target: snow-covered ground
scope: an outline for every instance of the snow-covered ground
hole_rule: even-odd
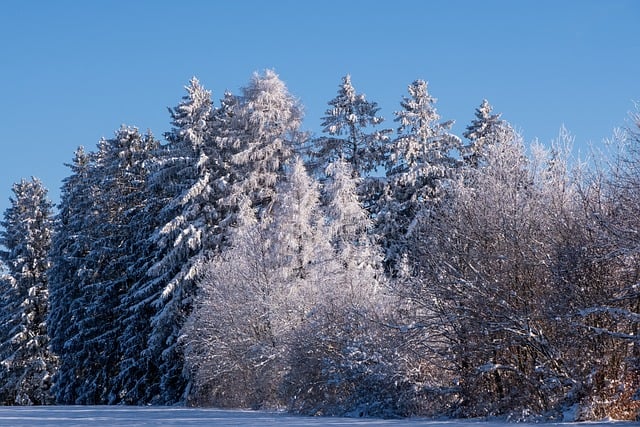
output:
[[[254,411],[242,411],[154,407],[82,406],[71,407],[57,406],[55,407],[0,407],[0,426],[23,427],[85,427],[98,426],[121,427],[173,426],[178,427],[201,426],[257,426],[261,427],[280,426],[288,427],[301,426],[417,426],[440,427],[504,427],[505,423],[495,422],[453,421],[431,421],[420,419],[393,420],[311,417],[300,417],[277,413]],[[640,423],[624,423],[600,422],[585,424],[589,427],[638,426]],[[581,424],[567,423],[563,427],[575,427]],[[517,424],[518,427],[527,426],[524,424]]]

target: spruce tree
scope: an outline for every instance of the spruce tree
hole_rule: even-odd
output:
[[[502,114],[491,114],[493,108],[485,98],[475,112],[475,118],[467,128],[463,136],[469,140],[469,144],[465,145],[462,149],[462,156],[466,165],[473,167],[477,167],[481,165],[488,149],[488,145],[494,143],[499,139],[505,140],[515,137],[515,133],[508,123],[500,118]]]
[[[457,154],[461,144],[460,139],[450,132],[453,121],[441,122],[435,106],[436,100],[429,94],[427,82],[421,80],[417,80],[408,86],[409,96],[404,96],[401,102],[402,109],[396,112],[395,121],[399,123],[396,137],[388,147],[389,152],[386,170],[387,185],[383,197],[379,202],[377,214],[377,232],[382,238],[386,253],[387,266],[393,271],[397,268],[397,262],[410,250],[412,229],[421,217],[428,215],[434,203],[443,197],[446,180],[453,178],[458,165]]]
[[[146,271],[143,267],[149,264],[149,255],[146,251],[145,232],[149,231],[146,206],[149,202],[148,184],[149,168],[159,144],[151,133],[142,134],[135,128],[122,126],[116,133],[114,138],[106,141],[110,145],[107,149],[112,157],[109,165],[105,164],[104,173],[106,180],[101,186],[103,190],[102,196],[101,209],[110,211],[107,221],[101,226],[98,246],[107,252],[106,257],[99,255],[102,264],[97,276],[98,297],[92,298],[93,318],[105,318],[105,307],[110,307],[111,313],[107,314],[99,336],[95,340],[95,344],[100,347],[108,345],[111,353],[101,361],[101,376],[104,377],[105,389],[101,397],[101,402],[111,404],[122,402],[126,389],[122,381],[123,362],[132,340],[143,341],[143,336],[130,337],[130,324],[132,312],[137,308],[131,307],[128,297],[134,285],[146,275]]]
[[[51,404],[53,400],[50,392],[51,380],[57,365],[57,360],[49,350],[49,338],[47,334],[48,290],[47,271],[49,264],[49,254],[53,224],[52,205],[47,198],[47,191],[38,179],[33,178],[15,183],[12,189],[15,196],[11,200],[11,206],[5,211],[0,234],[0,243],[4,248],[0,253],[0,259],[6,266],[7,272],[2,279],[2,325],[0,329],[0,396],[2,404],[35,405]]]
[[[77,355],[82,344],[79,333],[80,321],[84,316],[84,309],[86,305],[81,292],[81,275],[84,270],[84,260],[88,253],[90,244],[88,233],[84,225],[86,216],[91,210],[91,189],[89,181],[92,161],[90,153],[85,152],[84,147],[78,147],[72,163],[68,165],[72,173],[63,180],[60,202],[55,220],[50,255],[51,265],[48,273],[49,281],[49,308],[48,329],[51,349],[59,357],[59,368],[54,377],[53,391],[58,404],[74,404],[77,397],[76,391],[82,376],[79,369]]]
[[[366,100],[365,95],[357,93],[351,82],[351,76],[347,75],[343,77],[337,96],[328,103],[330,107],[326,112],[322,122],[323,132],[330,136],[318,138],[315,143],[314,163],[321,174],[331,162],[342,159],[351,165],[354,173],[361,178],[371,173],[384,164],[383,157],[385,153],[384,146],[388,139],[389,130],[376,130],[376,126],[384,121],[383,117],[378,116],[379,108],[376,102]]]
[[[100,140],[89,171],[90,195],[89,211],[84,211],[82,221],[83,233],[88,242],[87,251],[79,270],[79,295],[74,304],[73,315],[79,324],[77,334],[71,341],[77,350],[71,355],[76,371],[83,380],[73,388],[76,404],[101,404],[118,402],[119,389],[113,382],[117,375],[123,351],[118,342],[124,331],[126,309],[119,303],[135,280],[129,268],[140,254],[136,254],[132,218],[145,201],[143,190],[146,184],[146,165],[150,154],[158,146],[151,135],[142,136],[137,129],[123,126],[118,130],[113,138]]]
[[[173,130],[166,134],[168,143],[159,153],[150,182],[155,207],[159,220],[151,239],[153,246],[153,263],[148,270],[148,277],[136,285],[132,302],[139,310],[151,311],[152,315],[148,330],[144,332],[148,338],[145,349],[140,354],[148,369],[135,387],[146,392],[141,401],[168,404],[182,401],[189,379],[184,376],[182,347],[179,341],[180,331],[192,309],[192,305],[198,293],[198,278],[203,265],[225,246],[226,226],[233,209],[224,203],[229,193],[229,187],[234,180],[231,157],[235,149],[227,134],[236,103],[234,95],[226,94],[220,108],[214,108],[210,93],[194,77],[187,87],[187,94],[179,105],[171,110]]]

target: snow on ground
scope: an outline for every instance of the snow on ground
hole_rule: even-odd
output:
[[[432,421],[421,419],[390,420],[316,417],[302,417],[273,412],[158,407],[85,406],[50,406],[48,407],[0,407],[0,426],[23,427],[91,427],[95,426],[124,427],[145,427],[158,426],[179,427],[202,426],[256,426],[263,427],[280,426],[285,427],[308,426],[413,426],[440,427],[505,427],[503,422],[452,421]],[[586,426],[591,427],[640,426],[640,423],[627,423],[600,422],[584,424],[572,423],[561,424],[562,427],[571,427]],[[516,427],[525,427],[527,424],[517,424]],[[550,426],[559,424],[546,424]]]

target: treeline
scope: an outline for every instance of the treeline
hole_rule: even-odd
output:
[[[513,420],[556,419],[638,418],[640,406],[640,286],[640,120],[617,135],[611,160],[586,165],[570,158],[572,138],[564,129],[549,148],[533,143],[528,150],[519,134],[483,100],[461,138],[451,132],[452,121],[441,120],[424,80],[411,83],[395,114],[396,130],[386,129],[377,104],[356,91],[347,75],[324,115],[320,137],[301,130],[302,108],[273,71],[255,74],[239,94],[225,93],[217,104],[195,77],[181,102],[171,110],[171,130],[160,139],[125,126],[91,152],[79,147],[63,183],[56,213],[41,182],[34,178],[16,184],[0,230],[1,258],[0,399],[1,404],[179,404],[286,409],[303,414],[374,416],[448,415],[457,417],[506,416]]]

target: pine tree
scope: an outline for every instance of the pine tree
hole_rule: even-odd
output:
[[[469,140],[469,144],[463,147],[462,152],[462,156],[466,164],[473,167],[478,167],[481,163],[483,158],[486,154],[487,149],[487,145],[492,143],[499,139],[503,140],[513,138],[515,133],[508,123],[501,119],[501,114],[491,114],[493,108],[485,98],[475,112],[475,118],[467,128],[463,136]]]
[[[350,164],[355,174],[361,178],[371,173],[384,164],[383,157],[385,153],[384,146],[388,139],[389,130],[375,130],[376,126],[382,123],[384,119],[378,115],[379,108],[376,102],[367,101],[364,94],[358,94],[352,84],[350,75],[344,76],[336,97],[328,103],[330,107],[325,113],[322,124],[324,132],[330,136],[318,138],[315,142],[316,147],[314,155],[317,168],[320,172],[324,171],[329,164],[339,159],[343,159]]]
[[[123,126],[116,133],[114,138],[101,140],[98,145],[98,151],[94,153],[89,175],[91,197],[89,211],[84,212],[82,226],[88,242],[87,251],[79,271],[79,295],[75,303],[74,316],[79,324],[77,334],[70,342],[78,346],[72,355],[75,373],[81,372],[82,381],[73,388],[76,404],[95,404],[114,403],[118,401],[119,389],[113,382],[118,373],[123,350],[117,343],[125,330],[124,318],[127,310],[119,303],[135,280],[129,268],[140,254],[134,252],[137,242],[133,240],[135,227],[132,223],[132,219],[145,201],[144,191],[147,173],[145,166],[151,153],[158,145],[151,135],[142,136],[137,129]]]
[[[2,310],[3,323],[0,332],[0,395],[3,404],[34,405],[51,404],[53,400],[50,391],[52,376],[55,372],[57,361],[54,355],[48,350],[49,342],[46,323],[48,308],[47,270],[49,265],[49,253],[53,223],[51,202],[47,200],[47,191],[38,179],[33,178],[29,181],[23,180],[12,187],[16,198],[11,198],[11,206],[4,212],[4,220],[0,223],[4,229],[0,233],[0,243],[5,249],[0,252],[0,258],[7,267],[7,275],[1,279],[3,283]]]
[[[154,263],[149,269],[149,277],[137,285],[132,293],[132,304],[140,310],[153,312],[146,347],[140,355],[148,370],[134,388],[146,391],[142,402],[173,403],[183,400],[188,380],[183,374],[183,353],[178,339],[182,327],[191,310],[198,291],[197,280],[203,265],[224,247],[227,236],[226,226],[233,209],[222,202],[228,198],[229,187],[235,180],[230,164],[234,149],[227,134],[237,100],[230,94],[226,94],[221,107],[217,109],[213,106],[210,93],[194,77],[187,87],[187,94],[179,105],[171,111],[173,129],[167,134],[168,144],[161,152],[151,182],[155,206],[164,206],[158,211],[159,221],[152,238],[155,249]]]
[[[396,138],[389,147],[389,161],[387,165],[387,186],[384,197],[379,201],[377,231],[383,239],[388,266],[393,270],[400,259],[410,250],[412,228],[421,217],[428,215],[434,203],[444,196],[445,181],[454,177],[458,165],[457,154],[461,144],[459,139],[449,132],[454,121],[440,122],[440,117],[435,108],[436,99],[429,94],[427,82],[416,79],[408,88],[409,96],[405,96],[401,102],[402,110],[396,112],[395,121],[399,123]]]
[[[79,147],[76,152],[72,164],[67,165],[72,173],[63,182],[58,213],[55,219],[50,255],[51,265],[48,275],[49,279],[49,308],[48,329],[51,349],[59,357],[59,368],[54,377],[53,391],[58,404],[74,404],[77,397],[76,391],[82,376],[78,364],[77,354],[80,350],[79,331],[79,320],[83,318],[86,302],[82,299],[81,276],[84,266],[84,261],[90,246],[88,230],[84,225],[86,216],[91,210],[92,197],[89,178],[92,162],[91,155],[85,152],[84,147]]]

